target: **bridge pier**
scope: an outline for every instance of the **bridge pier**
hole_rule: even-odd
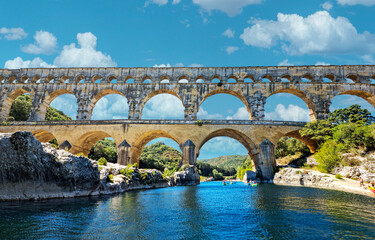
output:
[[[267,139],[265,139],[259,146],[260,154],[258,155],[259,157],[258,167],[257,171],[261,171],[261,176],[263,180],[272,180],[274,176],[274,170],[276,166],[275,147],[275,146],[272,142]]]
[[[183,144],[182,149],[182,165],[195,165],[196,163],[195,146],[195,144],[189,139]]]
[[[125,140],[118,146],[118,156],[117,163],[121,165],[127,165],[132,164],[130,154],[131,156],[131,147],[129,143]]]

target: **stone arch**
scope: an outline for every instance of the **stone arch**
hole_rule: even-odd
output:
[[[101,83],[103,79],[103,77],[99,75],[94,75],[92,78],[92,83],[96,83],[96,81],[100,79],[101,81],[97,83]]]
[[[22,88],[19,88],[12,91],[12,92],[8,94],[3,103],[0,114],[0,119],[5,120],[7,120],[9,116],[10,110],[13,103],[17,97],[29,92],[26,90]]]
[[[282,136],[283,137],[291,137],[296,139],[304,143],[310,149],[311,153],[315,153],[317,149],[318,146],[316,141],[310,138],[306,137],[302,137],[300,134],[299,130],[296,130],[289,132]]]
[[[151,77],[152,76],[146,75],[145,75],[141,78],[141,82],[144,83],[153,83],[153,81]],[[144,82],[148,80],[151,82]]]
[[[242,144],[246,149],[253,162],[253,167],[254,165],[255,169],[259,169],[259,160],[258,151],[254,142],[247,136],[243,133],[237,130],[228,128],[224,128],[226,129],[221,129],[211,132],[203,139],[199,142],[197,142],[196,154],[196,158],[198,158],[200,150],[205,143],[212,139],[216,137],[229,137],[236,140]]]
[[[351,83],[351,82],[348,82],[347,78],[348,79],[352,81],[352,83],[354,83],[358,83],[359,81],[359,76],[356,74],[347,74],[345,77],[345,82],[349,83]]]
[[[45,98],[43,102],[40,106],[38,112],[38,116],[36,120],[39,121],[43,121],[45,120],[45,116],[48,108],[54,99],[64,94],[71,94],[75,97],[76,97],[72,92],[66,89],[58,89],[48,94]]]
[[[36,130],[31,132],[37,140],[44,143],[45,142],[49,142],[54,139],[56,138],[51,132],[44,130]]]
[[[160,94],[169,94],[174,96],[178,98],[181,102],[184,107],[185,107],[182,97],[176,92],[172,90],[166,89],[161,89],[153,91],[152,92],[147,95],[147,96],[142,99],[141,106],[140,105],[141,114],[142,116],[143,110],[147,102],[153,97]]]
[[[21,76],[20,80],[16,82],[22,83],[26,83],[26,81],[30,78],[26,75],[22,75],[24,76]]]
[[[280,82],[283,82],[282,79],[285,79],[289,81],[289,83],[293,82],[293,77],[292,76],[288,74],[285,74],[280,77]]]
[[[323,78],[327,78],[328,79],[332,82],[336,82],[336,76],[333,74],[326,74],[328,75],[324,75]]]
[[[139,163],[141,153],[146,144],[154,139],[161,138],[161,137],[168,138],[174,141],[181,147],[183,143],[180,142],[178,138],[175,137],[171,134],[167,132],[160,130],[153,130],[142,134],[133,144],[131,148],[131,153],[132,163],[136,163],[135,162]],[[182,148],[181,151],[182,153]]]
[[[184,75],[182,75],[178,77],[178,83],[189,83],[190,80],[188,76]]]
[[[106,83],[114,83],[111,81],[116,80],[116,83],[119,83],[119,80],[122,79],[114,75],[111,75],[107,77]]]
[[[375,96],[368,92],[360,90],[350,90],[341,92],[340,93],[336,95],[345,95],[345,94],[349,95],[353,95],[361,98],[365,100],[373,106],[375,107]]]
[[[55,76],[51,75],[48,75],[45,79],[46,82],[49,83],[53,80],[55,83],[55,78],[56,80]]]
[[[36,75],[32,77],[32,82],[34,83],[38,83],[38,80],[40,83],[41,77],[40,75]]]
[[[5,79],[5,77],[1,75],[0,76],[0,83],[4,83],[3,82]]]
[[[252,119],[251,109],[250,108],[246,98],[242,93],[233,90],[227,89],[216,89],[216,90],[209,92],[204,95],[203,96],[202,100],[201,100],[197,109],[197,113],[199,111],[200,107],[205,100],[210,97],[217,94],[228,94],[233,96],[236,97],[243,102],[246,108],[249,113],[249,119]]]
[[[78,75],[76,78],[76,83],[86,83],[87,79],[82,75]],[[84,82],[80,82],[83,80],[84,80]]]
[[[274,92],[267,96],[267,98],[268,98],[273,95],[280,93],[288,93],[296,96],[303,100],[306,104],[309,109],[310,113],[310,117],[311,121],[313,121],[317,120],[316,107],[312,99],[304,92],[300,90],[295,89],[285,88],[286,89],[281,89]]]
[[[95,130],[97,131],[90,131],[85,133],[78,138],[73,145],[71,150],[69,151],[73,154],[83,153],[83,154],[87,156],[94,145],[96,143],[100,140],[111,136],[107,133],[103,131]]]
[[[6,80],[6,83],[14,83],[14,81],[18,78],[14,75],[9,76]]]
[[[266,79],[270,81],[270,82],[274,82],[274,77],[273,79],[272,75],[268,74],[266,74],[262,76],[261,79],[262,82],[266,82],[263,80]]]
[[[89,114],[91,120],[93,109],[94,109],[97,102],[103,97],[107,95],[113,94],[117,94],[122,96],[126,98],[124,94],[120,91],[115,89],[104,89],[95,94],[95,95],[91,100],[90,104],[88,106],[87,111]]]

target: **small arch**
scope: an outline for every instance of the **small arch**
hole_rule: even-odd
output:
[[[132,78],[130,78],[126,80],[125,83],[126,84],[134,84],[135,82],[136,81]]]
[[[118,82],[118,80],[116,76],[112,75],[108,77],[108,81],[106,81],[112,84],[117,84]]]
[[[237,83],[237,80],[234,78],[229,78],[228,80],[227,78],[227,83]]]
[[[358,75],[352,74],[348,74],[345,78],[347,83],[355,83],[359,82],[359,78]]]
[[[56,138],[51,132],[44,130],[36,130],[31,132],[37,140],[44,143],[49,142]]]
[[[146,79],[142,80],[142,83],[144,83],[148,84],[152,83],[152,80],[150,79]]]
[[[375,84],[375,75],[374,75],[370,77],[370,84]]]
[[[100,83],[101,83],[102,79],[102,77],[98,75],[94,75],[92,78],[92,82],[97,84]]]
[[[169,79],[164,79],[160,81],[160,83],[165,84],[170,82]]]
[[[306,74],[302,76],[301,81],[302,82],[313,82],[314,78],[311,74]]]
[[[70,82],[70,80],[68,76],[62,76],[61,79],[63,83],[69,84]]]
[[[87,132],[79,137],[77,141],[74,143],[70,152],[73,154],[83,153],[84,155],[88,156],[92,147],[93,147],[95,143],[102,139],[108,138],[112,138],[109,134],[103,131],[95,130],[96,131],[91,131]]]
[[[253,83],[254,82],[254,78],[253,78],[248,77],[244,78],[244,83]]]
[[[82,75],[80,75],[76,77],[76,83],[80,83],[81,84],[85,83],[85,77]]]
[[[40,75],[36,75],[32,78],[32,82],[35,83],[41,83],[41,79]]]
[[[211,81],[211,83],[220,83],[221,82],[219,78],[213,78]]]
[[[28,83],[29,77],[27,75],[23,75],[20,79],[20,83]]]
[[[262,77],[262,82],[273,82],[273,77],[271,75],[267,74]]]
[[[8,78],[6,82],[9,83],[16,83],[17,81],[15,80],[18,78],[14,75],[13,75],[9,77]]]
[[[55,81],[55,77],[51,75],[50,75],[46,77],[46,82],[49,83],[54,83]]]
[[[0,75],[0,83],[4,83],[5,81],[5,77]]]
[[[204,83],[206,78],[202,75],[201,75],[197,77],[196,76],[195,82],[198,83]]]
[[[280,82],[288,82],[289,83],[293,81],[293,78],[290,76],[292,75],[286,74],[282,76],[281,75]]]
[[[336,80],[336,76],[332,74],[328,74],[323,77],[323,82],[335,82]]]
[[[131,154],[133,163],[134,162],[138,162],[139,163],[140,156],[144,147],[146,146],[146,144],[155,139],[160,138],[168,138],[176,142],[180,147],[181,149],[181,144],[178,138],[167,132],[160,130],[153,130],[144,133],[139,137],[137,139],[132,146]]]
[[[179,82],[177,83],[189,83],[188,79],[181,79],[177,81]]]

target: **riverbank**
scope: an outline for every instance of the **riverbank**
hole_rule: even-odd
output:
[[[139,169],[133,166],[123,166],[118,164],[108,163],[105,165],[98,165],[98,162],[87,158],[83,156],[76,156],[66,151],[53,148],[50,143],[45,143],[41,144],[30,132],[14,132],[16,133],[0,134],[0,201],[25,200],[37,200],[57,198],[66,198],[110,194],[120,193],[133,190],[172,187],[178,185],[194,185],[199,183],[199,176],[195,171],[194,166],[183,166],[184,171],[177,172],[172,176],[163,176],[160,171],[153,169]]]
[[[354,180],[350,179],[344,177],[340,179],[336,178],[335,175],[323,173],[319,172],[319,171],[294,168],[284,168],[275,174],[274,180],[274,184],[279,185],[296,186],[318,188],[328,189],[341,191],[373,197],[375,197],[375,194],[371,193],[367,188],[368,184],[364,184],[367,186],[365,188],[359,186],[359,181]]]

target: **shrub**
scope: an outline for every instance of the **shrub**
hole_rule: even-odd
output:
[[[9,124],[5,121],[2,121],[2,126],[7,126]]]
[[[223,179],[223,174],[218,172],[215,168],[212,172],[213,174],[214,179],[217,180],[223,180],[224,178]]]
[[[132,166],[131,164],[132,167],[137,168],[138,168],[138,163],[136,161]]]
[[[106,166],[107,164],[107,160],[103,157],[101,157],[98,161],[98,165],[102,165]]]
[[[341,174],[336,174],[335,177],[337,179],[342,179],[343,178]]]
[[[113,174],[109,174],[111,175],[108,175],[108,180],[111,182],[113,182],[113,178],[114,178]]]
[[[77,154],[74,156],[81,157],[88,157],[83,153],[82,152]]]
[[[329,141],[325,142],[319,151],[316,155],[316,159],[319,164],[317,167],[320,172],[327,173],[331,173],[334,168],[335,167],[339,164],[341,160],[341,156],[340,152],[344,149],[344,145],[334,140],[327,140]]]
[[[294,173],[297,174],[301,174],[303,173],[299,170],[298,170]]]
[[[131,179],[134,172],[134,170],[129,168],[129,167],[124,168],[126,169],[122,169],[120,170],[120,174],[121,174],[125,176],[130,179],[130,177]]]
[[[204,122],[202,120],[198,120],[194,122],[196,123],[195,124],[199,126],[202,126]]]
[[[175,172],[174,169],[170,170],[166,168],[163,173],[163,179],[167,179],[169,177],[173,176],[174,172]]]

